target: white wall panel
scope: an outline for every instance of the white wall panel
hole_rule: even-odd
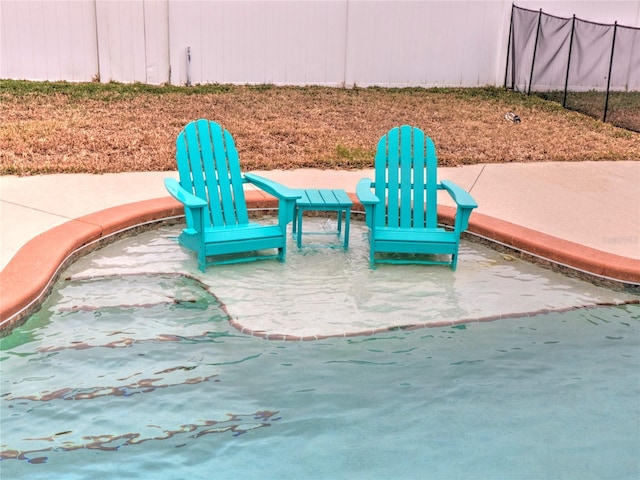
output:
[[[172,83],[183,84],[187,82],[187,48],[191,47],[191,83],[320,84],[340,85],[343,79],[346,0],[342,1],[214,1],[206,2],[169,0],[169,11],[171,49]]]
[[[55,1],[13,0],[0,0],[0,78],[47,80],[91,81],[97,74],[98,69],[96,51],[96,31],[94,1],[90,0],[59,0]]]
[[[640,0],[578,0],[571,1],[547,0],[520,0],[513,2],[519,7],[534,10],[538,10],[542,9],[544,13],[551,15],[568,18],[575,14],[580,19],[597,23],[605,23],[612,24],[616,21],[622,25],[634,27],[640,27]]]
[[[169,49],[168,10],[168,4],[167,0],[145,0],[143,4],[144,14],[144,20],[146,83],[154,85],[169,83]]]
[[[347,84],[404,86],[415,85],[425,86],[444,85],[483,85],[496,83],[496,74],[506,54],[498,45],[496,38],[503,36],[503,23],[509,20],[504,14],[506,5],[501,2],[479,2],[471,1],[449,2],[377,2],[372,0],[352,2],[349,8],[349,26]],[[503,38],[506,45],[506,33]]]
[[[99,75],[101,81],[186,84],[188,79],[193,83],[282,84],[301,85],[470,86],[503,84],[511,7],[510,0],[105,0],[0,0],[0,78],[88,81]],[[598,22],[614,22],[635,26],[640,23],[640,0],[582,1],[520,0],[516,5],[560,16],[576,16]],[[187,63],[187,48],[191,48],[191,63]]]
[[[102,82],[116,81],[125,83],[146,82],[145,34],[144,11],[144,0],[115,1],[107,0],[96,0],[96,16],[98,40],[99,74]]]
[[[198,1],[185,1],[169,0],[168,4],[170,49],[169,54],[169,59],[171,67],[170,74],[170,83],[176,85],[187,85],[188,74],[195,74],[196,69],[200,70],[196,73],[201,76],[201,62],[193,57],[190,69],[187,68],[187,49],[194,46],[194,54],[197,49],[196,40],[201,41],[201,11],[205,3]],[[219,30],[212,26],[209,30],[209,38],[204,39],[207,48],[214,52],[212,42],[214,36]]]

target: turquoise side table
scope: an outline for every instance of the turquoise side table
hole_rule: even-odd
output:
[[[344,190],[336,189],[305,189],[300,192],[301,196],[296,202],[293,223],[293,235],[297,242],[298,249],[302,247],[303,221],[303,212],[308,210],[323,211],[333,211],[337,212],[337,235],[340,236],[342,232],[342,218],[344,212],[344,240],[343,245],[344,249],[348,249],[350,218],[350,213],[353,203],[350,198]]]

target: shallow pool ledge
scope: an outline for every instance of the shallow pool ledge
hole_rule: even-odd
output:
[[[171,219],[177,219],[183,215],[182,205],[168,196],[110,208],[74,219],[39,235],[25,244],[0,273],[0,331],[11,328],[14,324],[33,312],[45,298],[60,272],[79,255],[85,253],[102,242],[135,228]],[[519,253],[526,257],[576,272],[582,275],[625,287],[638,288],[640,284],[640,260],[623,257],[584,246],[478,213],[472,213],[468,231],[471,235]],[[277,207],[277,200],[259,191],[247,191],[246,195],[248,206],[252,209],[269,209]],[[440,205],[438,210],[440,221],[446,224],[452,224],[455,208]],[[354,194],[350,194],[355,203],[353,211],[363,211]]]

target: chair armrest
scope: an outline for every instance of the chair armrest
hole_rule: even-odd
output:
[[[441,185],[450,195],[457,205],[457,211],[455,220],[454,231],[459,235],[468,228],[469,218],[473,209],[477,207],[477,203],[469,193],[451,181],[446,180],[442,180]]]
[[[462,188],[456,184],[450,181],[446,180],[442,180],[441,183],[442,187],[449,193],[452,198],[460,208],[468,208],[470,209],[477,208],[478,204],[469,193]]]
[[[376,195],[372,191],[373,184],[371,180],[367,178],[362,178],[358,183],[356,187],[356,194],[359,200],[363,205],[367,205],[376,204],[380,201]]]
[[[380,200],[372,191],[374,184],[371,179],[363,178],[358,183],[356,186],[356,194],[365,211],[365,224],[371,229],[373,239],[376,213],[377,206]]]
[[[166,178],[164,181],[165,186],[170,195],[183,204],[186,208],[202,208],[207,206],[207,202],[194,195],[181,187],[178,181],[172,178]]]
[[[286,225],[291,222],[293,218],[296,200],[303,195],[299,190],[291,189],[279,183],[255,174],[248,173],[244,175],[245,181],[256,186],[265,192],[275,197],[279,200],[278,215],[278,222],[282,229],[286,231]]]
[[[302,196],[299,190],[292,189],[279,183],[258,175],[250,173],[246,173],[244,177],[246,181],[258,187],[267,193],[270,194],[279,199],[290,200],[296,200]]]

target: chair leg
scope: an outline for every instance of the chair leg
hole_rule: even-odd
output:
[[[372,232],[369,232],[370,244],[370,268],[373,269],[375,268],[375,246],[372,235],[373,235]]]
[[[451,268],[454,272],[455,271],[457,267],[457,254],[454,254],[452,255]]]
[[[199,251],[201,252],[198,252],[198,267],[201,272],[205,273],[206,271],[206,257],[203,251]]]

